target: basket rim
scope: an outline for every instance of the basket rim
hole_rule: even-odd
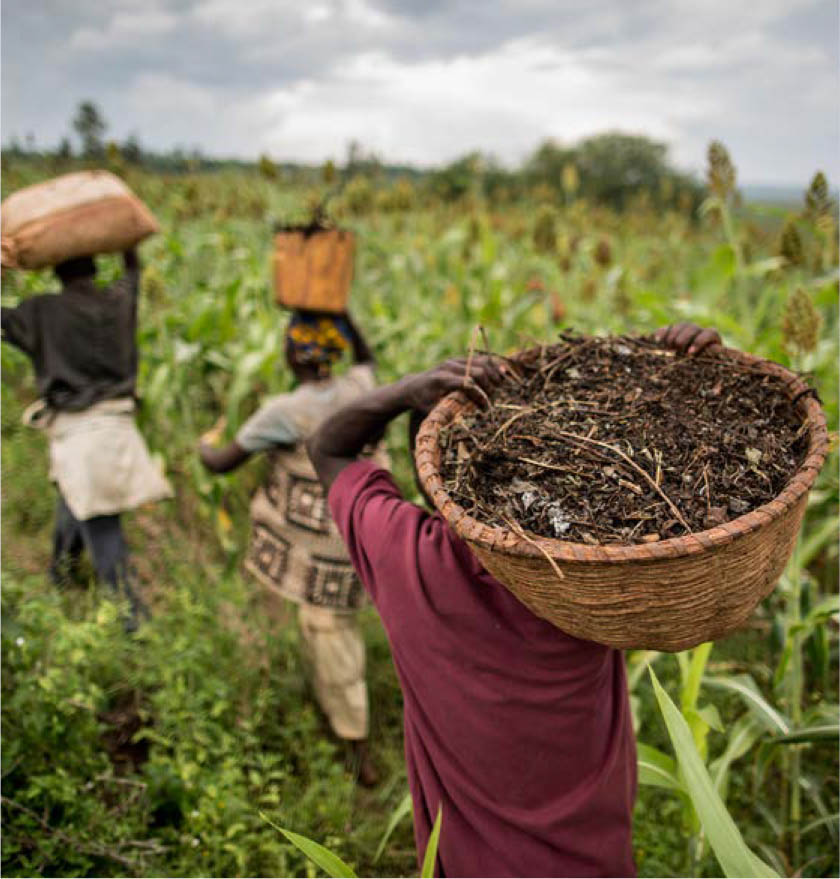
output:
[[[755,367],[762,372],[782,379],[790,398],[803,416],[803,424],[808,424],[809,446],[804,460],[782,491],[772,500],[750,512],[713,528],[649,544],[615,545],[589,545],[529,534],[527,540],[509,528],[487,525],[474,518],[452,499],[444,487],[439,468],[440,456],[438,437],[440,430],[451,423],[458,414],[471,409],[475,405],[458,390],[441,399],[423,421],[416,437],[415,460],[418,476],[425,491],[441,515],[457,535],[478,549],[516,557],[542,558],[567,563],[633,563],[682,558],[706,552],[724,546],[773,522],[795,506],[811,488],[828,454],[829,440],[825,416],[813,390],[803,378],[775,362],[731,348],[714,346],[704,352]],[[520,351],[513,359],[519,359],[540,350],[541,346]]]
[[[273,228],[273,236],[275,243],[278,238],[301,235],[308,239],[317,235],[334,235],[342,238],[355,239],[355,233],[353,229],[345,226],[334,225],[320,226],[302,223],[294,225],[275,225]]]

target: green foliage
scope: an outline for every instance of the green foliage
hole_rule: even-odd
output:
[[[412,804],[410,792],[406,794],[393,811],[374,855],[374,862],[378,861],[382,855],[384,851],[388,841],[397,827],[404,819],[412,814]]]
[[[724,201],[735,193],[736,179],[736,169],[725,146],[720,141],[712,141],[708,147],[707,156],[707,183],[711,193]]]
[[[415,188],[409,179],[399,178],[390,188],[380,191],[377,203],[380,209],[386,212],[404,212],[409,211],[415,206],[416,198]]]
[[[793,266],[797,266],[801,264],[804,257],[802,241],[794,219],[790,217],[783,228],[780,236],[778,249],[779,255],[785,259],[787,263]]]
[[[366,176],[358,175],[350,180],[343,192],[343,199],[349,212],[353,215],[363,215],[369,212],[373,206],[374,198],[374,191],[370,181]]]
[[[532,186],[539,184],[549,186],[558,198],[568,203],[579,197],[620,210],[631,208],[641,193],[646,193],[653,203],[675,206],[682,203],[691,210],[699,203],[700,189],[696,182],[672,169],[668,164],[666,145],[646,137],[610,132],[585,139],[578,144],[566,146],[550,140],[543,143],[528,160],[522,173]]]
[[[744,842],[740,832],[717,793],[696,746],[696,740],[686,720],[662,688],[652,668],[649,672],[659,706],[676,753],[685,787],[726,877],[779,876],[772,869],[753,854]]]
[[[558,214],[556,210],[549,205],[543,205],[538,211],[535,218],[533,234],[533,239],[536,250],[542,253],[552,253],[556,250],[557,242],[557,234],[556,227]]]
[[[430,835],[424,855],[421,872],[422,879],[429,879],[435,875],[435,867],[442,823],[442,807],[439,806],[435,821]]]
[[[804,836],[820,827],[836,842],[836,828],[824,819],[830,814],[824,801],[825,781],[808,776],[803,770],[801,746],[836,745],[838,733],[836,706],[823,702],[803,712],[806,683],[802,648],[825,634],[827,620],[837,618],[840,601],[834,594],[813,605],[809,601],[807,617],[800,613],[802,605],[803,549],[798,545],[778,590],[785,603],[776,620],[786,632],[772,683],[786,712],[772,705],[750,674],[704,677],[711,645],[705,645],[677,657],[681,679],[681,716],[692,740],[692,750],[701,764],[705,762],[721,807],[729,794],[735,762],[753,755],[752,782],[754,800],[767,783],[768,771],[773,764],[778,764],[780,787],[772,790],[779,805],[774,809],[757,800],[757,810],[768,822],[773,837],[757,843],[762,852],[780,872],[789,871],[789,863],[801,863],[806,847],[809,863],[825,860]],[[639,745],[639,783],[677,794],[689,838],[687,875],[700,873],[708,827],[700,834],[704,816],[698,798],[704,791],[693,792],[685,785],[686,773],[676,768],[668,756],[646,744]],[[702,685],[735,694],[746,711],[726,730],[716,704],[696,708]],[[727,734],[720,756],[709,761],[709,735],[712,730]],[[636,687],[642,670],[657,658],[649,653],[639,656],[629,680]],[[820,818],[803,826],[803,795],[808,797]],[[818,680],[826,674],[818,662],[813,670]]]
[[[430,189],[444,202],[454,203],[475,192],[479,184],[483,161],[481,156],[477,153],[471,153],[432,173],[430,181]]]
[[[820,314],[814,306],[811,298],[800,285],[788,297],[783,314],[781,328],[785,347],[792,355],[802,355],[815,351],[818,343],[822,319]]]
[[[268,180],[274,180],[277,178],[278,174],[277,168],[275,164],[267,154],[261,154],[258,161],[258,170],[261,176],[262,176]]]
[[[74,129],[81,139],[83,152],[87,157],[98,157],[103,153],[102,138],[107,127],[99,109],[95,104],[89,101],[83,101],[79,105],[72,124]]]
[[[813,218],[818,218],[826,215],[830,213],[832,208],[832,201],[830,197],[828,183],[827,179],[822,171],[818,171],[814,176],[805,195],[806,214]]]
[[[591,198],[620,209],[628,205],[630,194],[642,189],[656,191],[667,172],[665,146],[641,136],[631,136],[618,133],[610,133],[585,139],[577,149],[575,159],[583,191],[591,194]]]
[[[143,151],[137,134],[131,134],[125,140],[121,148],[122,156],[127,163],[138,165],[143,161]]]
[[[594,261],[603,268],[608,268],[612,260],[612,251],[608,238],[600,238],[595,247],[593,255]]]
[[[37,394],[27,359],[2,345],[3,559],[3,871],[8,875],[309,875],[312,866],[299,849],[259,818],[259,811],[328,847],[362,875],[409,875],[418,868],[405,797],[400,695],[385,635],[372,611],[365,614],[373,749],[385,780],[380,792],[359,791],[305,692],[292,619],[269,609],[238,570],[248,535],[248,496],[264,475],[257,463],[233,477],[208,478],[195,457],[195,438],[225,413],[230,437],[263,396],[289,389],[280,346],[286,316],[273,305],[269,263],[273,220],[306,214],[307,194],[324,187],[321,170],[297,171],[282,188],[250,168],[184,173],[186,155],[177,173],[151,173],[128,162],[125,178],[161,219],[162,233],[142,246],[144,269],[139,317],[141,425],[153,451],[163,457],[178,499],[126,517],[140,584],[154,617],[136,636],[127,639],[118,623],[119,609],[87,579],[58,590],[46,580],[54,497],[48,484],[45,438],[20,426],[20,413]],[[351,308],[376,352],[383,382],[467,350],[475,324],[482,323],[493,347],[504,352],[554,335],[562,320],[585,332],[637,332],[684,319],[719,327],[727,343],[808,372],[820,393],[831,429],[837,430],[838,308],[832,237],[808,217],[797,220],[806,258],[786,269],[775,251],[786,215],[737,205],[730,193],[709,200],[699,223],[675,181],[642,200],[647,184],[623,190],[624,214],[597,203],[576,155],[545,151],[529,179],[479,160],[459,164],[437,190],[416,177],[407,185],[365,173],[359,212],[346,212],[359,241]],[[825,728],[836,722],[837,616],[827,599],[837,591],[837,464],[834,452],[812,491],[795,563],[745,631],[678,662],[656,654],[628,655],[633,705],[640,738],[640,790],[633,835],[640,875],[686,875],[691,869],[690,840],[708,838],[692,817],[694,805],[643,671],[653,663],[664,686],[677,697],[714,786],[747,842],[779,871],[836,875],[837,754]],[[790,346],[789,296],[800,287],[820,320],[803,348]],[[386,437],[396,476],[408,498],[417,499],[404,424],[396,423]],[[3,284],[4,306],[54,287],[51,273],[8,273]],[[11,159],[4,165],[3,194],[54,173],[50,163]],[[544,184],[552,201],[555,246],[544,251],[531,237],[540,204],[529,193]],[[694,874],[714,875],[719,866],[707,846],[696,846]],[[580,176],[577,192],[561,182],[571,160]],[[119,274],[118,259],[99,261],[105,281]]]
[[[277,826],[263,815],[263,818],[327,873],[328,875],[337,879],[356,879],[357,875],[353,870],[336,855],[319,844],[301,835]]]
[[[340,879],[355,879],[356,873],[334,853],[312,840],[278,826],[263,816],[262,817],[273,827],[281,833],[307,856],[331,876]],[[420,875],[425,879],[431,879],[435,874],[435,867],[442,822],[442,809],[440,806],[425,851]],[[374,859],[378,859],[378,853]]]

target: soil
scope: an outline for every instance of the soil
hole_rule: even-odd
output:
[[[149,744],[145,738],[134,742],[134,737],[144,725],[141,715],[142,696],[133,689],[116,695],[109,709],[100,712],[97,717],[103,725],[102,736],[103,745],[116,769],[123,774],[137,771],[148,760]]]
[[[485,523],[576,543],[625,545],[659,541],[714,527],[751,511],[777,496],[799,467],[807,452],[808,435],[780,379],[712,354],[689,357],[664,349],[650,337],[589,338],[564,332],[559,343],[542,349],[532,366],[517,365],[519,375],[502,384],[488,409],[462,417],[441,433],[443,478],[447,491],[469,514]]]

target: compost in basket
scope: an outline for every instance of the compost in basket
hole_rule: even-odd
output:
[[[301,235],[305,238],[311,237],[312,235],[335,228],[335,224],[329,220],[320,212],[306,222],[282,221],[278,221],[273,224],[273,230],[275,234],[284,233],[296,233]]]
[[[656,542],[711,528],[751,511],[777,497],[803,461],[808,447],[807,430],[781,380],[746,364],[709,354],[689,358],[666,349],[649,337],[590,338],[564,332],[559,343],[539,349],[531,360],[516,361],[517,375],[502,384],[486,411],[469,410],[441,431],[441,473],[446,491],[471,517],[488,524],[577,543],[630,545]]]

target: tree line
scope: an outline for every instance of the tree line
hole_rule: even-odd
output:
[[[571,144],[547,139],[517,168],[506,168],[491,156],[476,150],[442,167],[426,171],[403,165],[387,164],[356,141],[349,143],[344,163],[339,168],[332,160],[321,166],[292,162],[276,162],[264,154],[256,161],[207,157],[198,149],[186,150],[179,147],[166,152],[144,149],[137,134],[130,134],[122,143],[104,138],[109,127],[100,109],[91,101],[80,102],[70,124],[79,142],[76,151],[66,135],[55,150],[37,150],[31,135],[25,145],[14,139],[3,150],[8,157],[44,156],[67,162],[73,159],[141,166],[153,171],[176,173],[217,170],[228,167],[255,168],[264,178],[294,177],[316,171],[324,181],[339,184],[362,177],[374,185],[403,178],[420,183],[443,202],[455,202],[469,196],[482,196],[498,202],[513,201],[536,191],[548,199],[561,203],[581,198],[622,210],[643,193],[656,206],[675,204],[696,206],[703,198],[704,190],[700,180],[671,166],[666,144],[645,136],[614,131],[592,136]]]

